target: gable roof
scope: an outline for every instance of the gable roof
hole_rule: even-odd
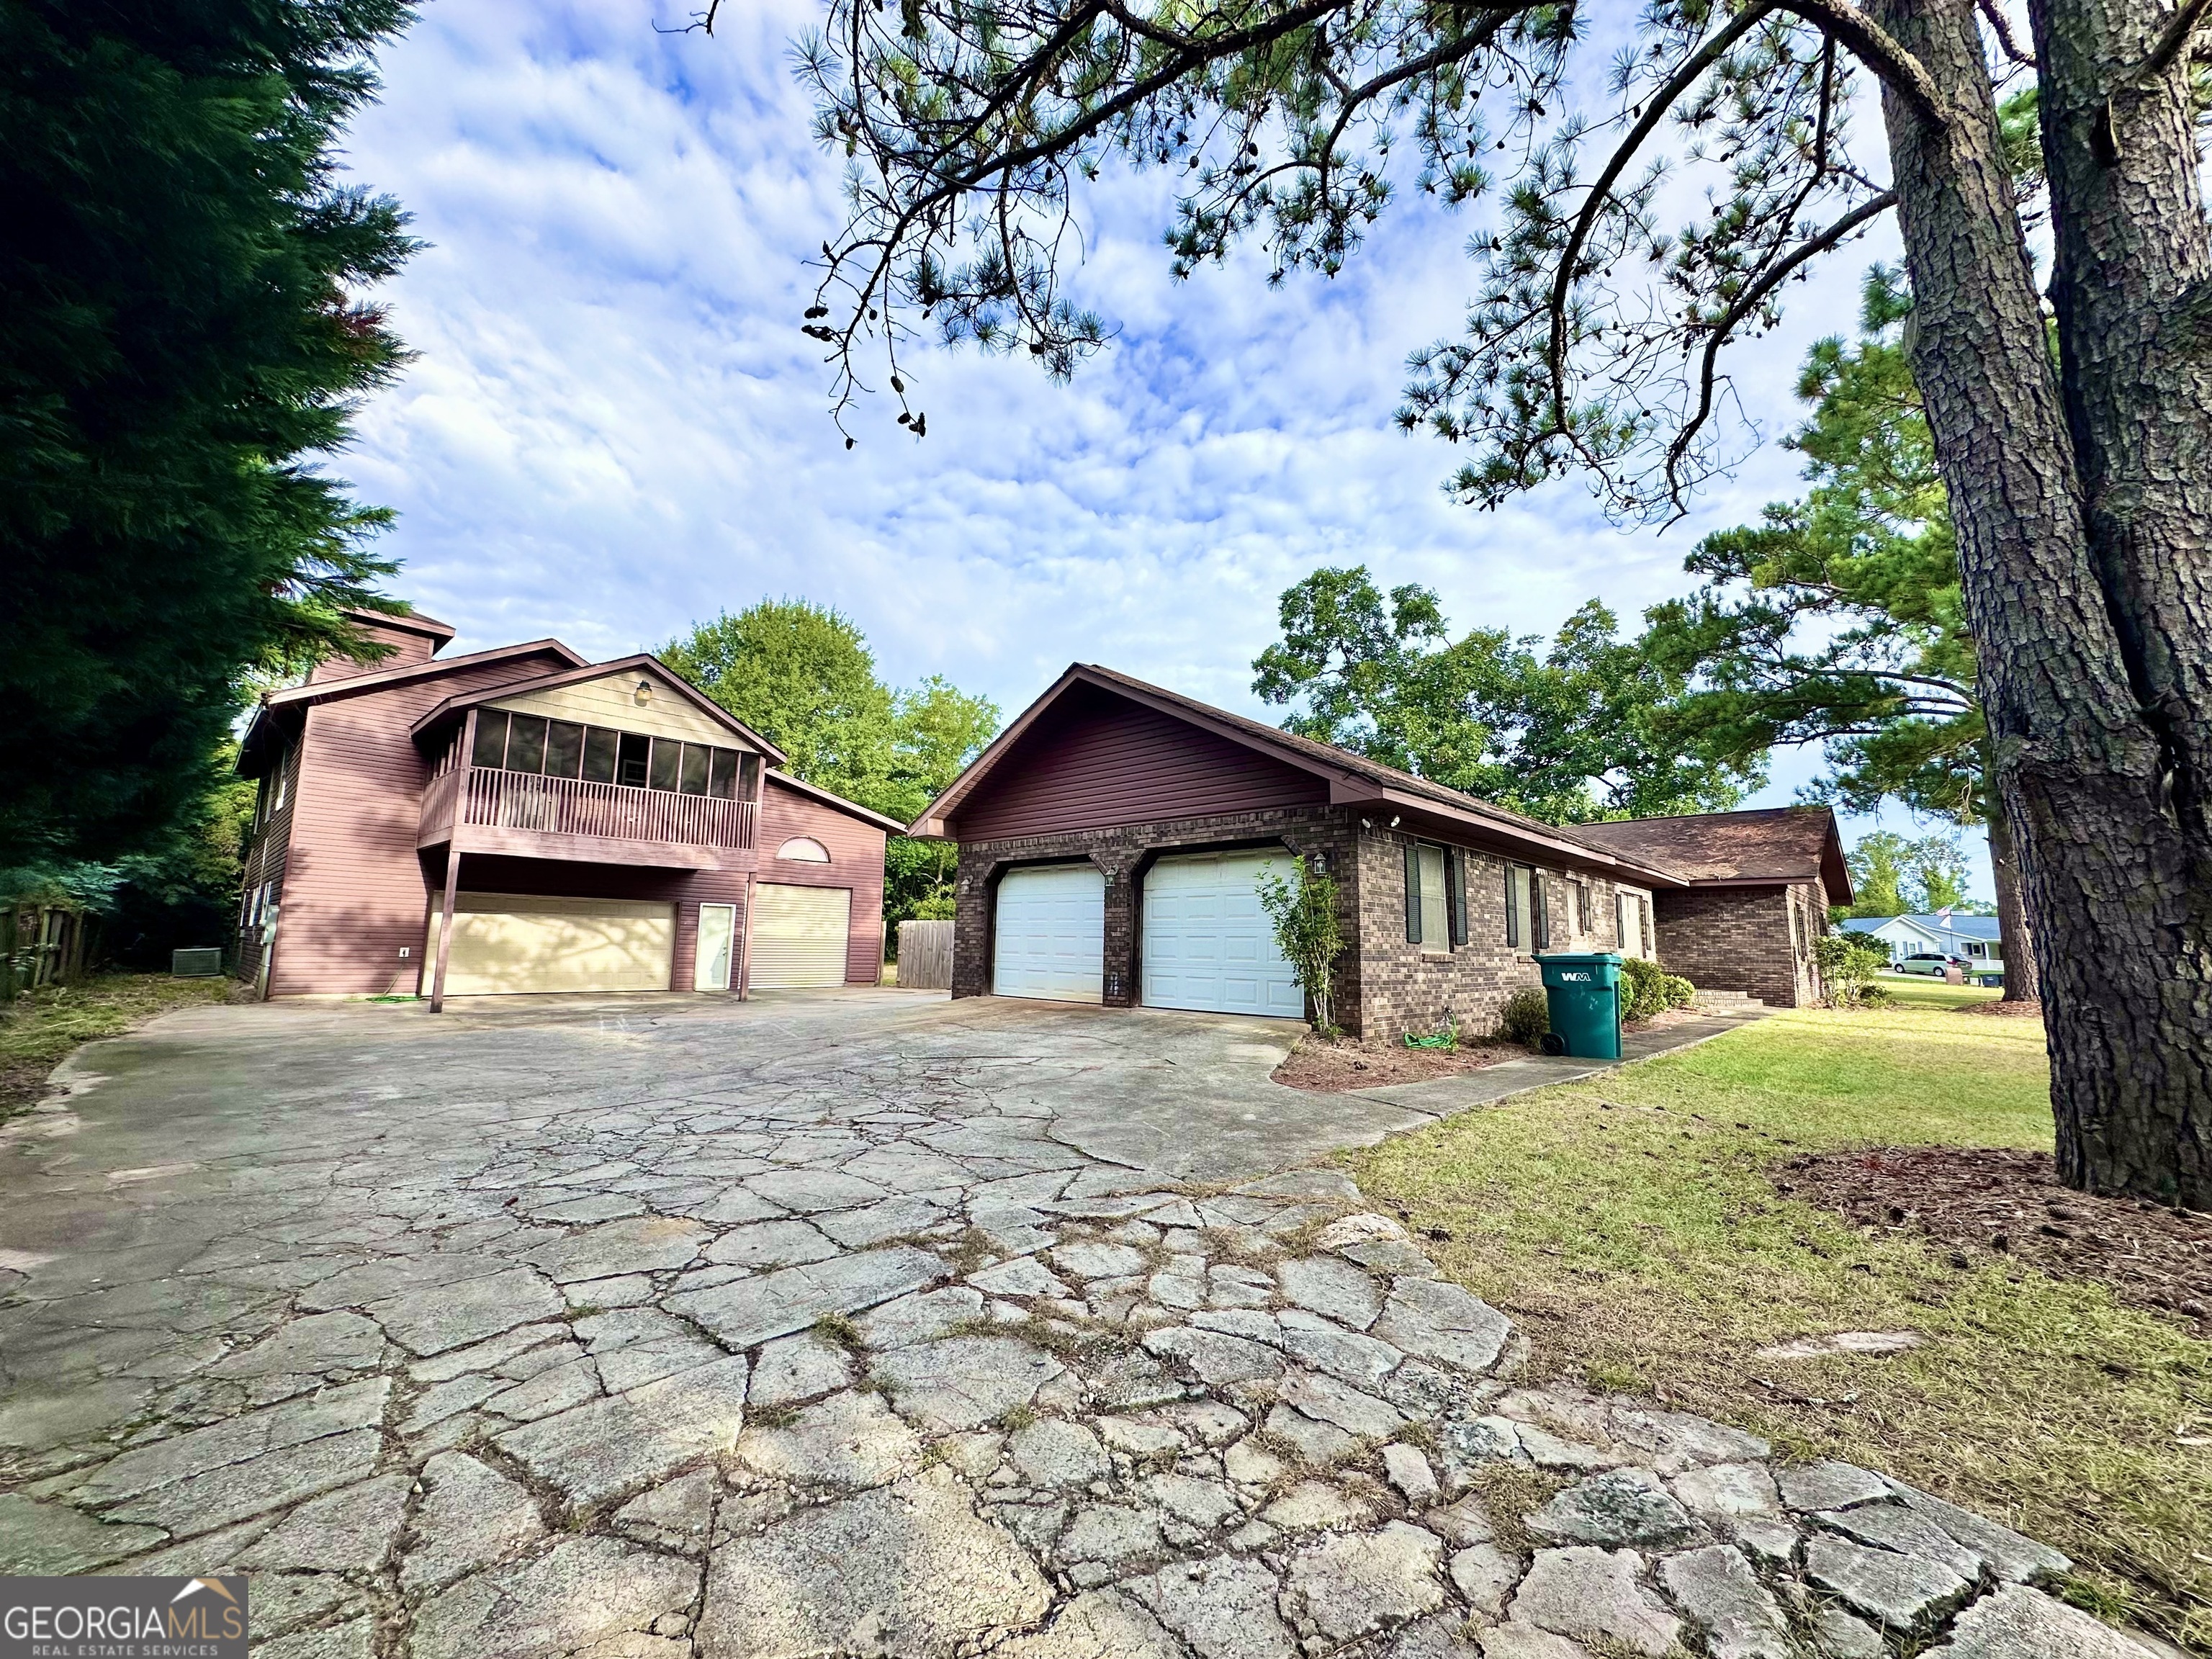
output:
[[[257,776],[260,748],[278,720],[297,720],[307,707],[362,696],[510,660],[519,665],[534,656],[556,658],[574,665],[584,664],[584,658],[561,641],[549,638],[509,646],[309,683],[262,694],[240,743],[235,769],[240,776]]]
[[[908,830],[915,836],[943,839],[946,823],[1056,702],[1078,686],[1097,687],[1254,749],[1327,781],[1332,804],[1367,804],[1379,810],[1411,813],[1447,824],[1455,830],[1583,866],[1625,874],[1640,884],[1676,888],[1686,882],[1665,863],[1589,840],[1582,829],[1548,824],[1330,744],[1307,738],[1095,665],[1076,663],[1008,726]]]
[[[1947,936],[1993,941],[2000,937],[1999,919],[1993,915],[1954,911],[1947,921],[1932,913],[1904,913],[1894,916],[1849,918],[1840,924],[1847,931],[1872,933],[1892,922],[1902,922],[1934,940]]]
[[[599,663],[581,664],[567,671],[477,690],[446,699],[419,718],[410,733],[418,740],[441,725],[473,708],[527,691],[540,691],[648,669],[665,680],[703,715],[736,733],[780,766],[789,758],[783,750],[727,711],[651,653],[641,653]]]
[[[763,783],[780,786],[821,804],[825,805],[891,834],[904,834],[907,827],[897,820],[849,800],[823,787],[781,771],[770,770],[763,774]]]
[[[1851,902],[1850,878],[1832,811],[1824,805],[1790,807],[1626,820],[1577,826],[1583,836],[1632,856],[1657,860],[1700,884],[1762,884],[1807,879],[1820,880],[1832,905]]]
[[[467,653],[450,659],[436,659],[323,682],[312,683],[264,694],[261,702],[264,708],[278,708],[307,705],[362,695],[418,680],[434,678],[507,659],[520,659],[537,654],[550,654],[564,659],[573,666],[585,665],[582,656],[556,639],[544,639]]]
[[[457,629],[452,625],[415,611],[389,612],[362,607],[343,607],[338,614],[365,625],[423,635],[433,641],[433,654],[456,636]]]

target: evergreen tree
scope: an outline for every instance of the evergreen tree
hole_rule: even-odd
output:
[[[1785,443],[1805,455],[1810,489],[1803,501],[1768,505],[1760,522],[1706,537],[1686,563],[1707,583],[1697,594],[1650,611],[1644,645],[1656,661],[1698,684],[1665,714],[1686,742],[1719,761],[1762,756],[1775,745],[1820,744],[1830,769],[1808,793],[1860,813],[1894,799],[1918,814],[1985,827],[1997,896],[2008,1000],[2034,1000],[2039,990],[2008,824],[1988,780],[1989,728],[1982,704],[1976,645],[1966,616],[1949,500],[1902,337],[1912,307],[1899,274],[1876,265],[1865,282],[1859,339],[1819,341],[1809,352],[1797,389],[1813,412]],[[1957,884],[1935,890],[1964,898]]]
[[[411,247],[395,204],[337,181],[334,146],[344,120],[374,93],[371,52],[409,19],[403,0],[0,1],[0,866],[155,852],[189,826],[252,670],[285,670],[358,640],[337,612],[345,605],[382,605],[372,585],[392,568],[366,546],[387,518],[316,469],[345,439],[351,404],[390,375],[402,351],[362,290],[393,270]]]

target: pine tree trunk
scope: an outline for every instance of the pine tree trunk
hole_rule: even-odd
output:
[[[1998,137],[1993,94],[1972,0],[1877,0],[1874,14],[1926,68],[1950,120],[1943,130],[1926,125],[1893,89],[1884,88],[1884,112],[1915,307],[1911,356],[1957,520],[1962,582],[1995,739],[1997,788],[2019,852],[2045,1006],[2060,1170],[2073,1185],[2212,1207],[2212,961],[2199,866],[2166,794],[2176,745],[2142,714],[2123,637],[2126,608],[2092,545],[2090,507],[2067,409],[2096,398],[2062,399]],[[2142,475],[2134,524],[2153,516],[2167,529],[2152,556],[2172,558],[2184,532],[2164,505],[2178,489],[2170,449]],[[2062,222],[2071,210],[2054,166],[2054,210]],[[2145,577],[2137,588],[2164,592],[2164,578]],[[2094,0],[2040,0],[2044,5],[2086,6]],[[2094,367],[2069,352],[2069,374]]]
[[[2000,935],[2000,956],[2005,965],[2002,1001],[2035,1001],[2040,999],[2040,981],[2033,950],[2033,939],[2025,912],[2015,851],[2002,809],[1992,810],[1987,820],[1989,847],[1996,900]]]

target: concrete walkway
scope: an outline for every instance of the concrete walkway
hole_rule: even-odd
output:
[[[1339,1173],[1294,1165],[1428,1121],[1464,1099],[1299,1095],[1267,1081],[1290,1031],[1267,1022],[927,998],[888,991],[714,1005],[694,1000],[463,1007],[447,1018],[374,1005],[197,1010],[82,1053],[56,1098],[0,1132],[0,1572],[246,1573],[263,1659],[796,1659],[841,1654],[1064,1659],[1588,1659],[1595,1654],[1874,1655],[1943,1635],[1954,1659],[2037,1655],[2139,1659],[2147,1650],[2031,1587],[2064,1568],[2056,1552],[1860,1468],[1779,1467],[1755,1437],[1680,1414],[1515,1382],[1522,1346],[1503,1316],[1451,1284]],[[1443,1087],[1549,1081],[1532,1061]]]
[[[1700,1043],[1766,1016],[1763,1009],[1739,1014],[1710,1015],[1625,1034],[1621,1062],[1530,1055],[1462,1074],[1419,1083],[1358,1091],[1358,1099],[1401,1107],[1431,1118],[1444,1116],[1549,1085],[1575,1081],[1609,1069]]]

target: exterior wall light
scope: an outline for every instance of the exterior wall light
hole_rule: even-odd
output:
[[[650,681],[641,679],[637,684],[633,695],[633,700],[635,704],[641,707],[648,705],[652,698],[653,689]]]

